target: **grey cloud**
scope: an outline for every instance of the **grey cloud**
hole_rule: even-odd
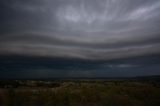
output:
[[[143,55],[156,54],[160,54],[160,47],[159,49],[160,41],[160,1],[158,0],[92,0],[32,0],[28,1],[22,0],[1,0],[1,14],[4,18],[0,18],[1,25],[0,26],[0,50],[1,54],[7,53],[11,54],[38,55],[42,55],[54,57],[70,57],[88,59],[105,59],[122,58]]]

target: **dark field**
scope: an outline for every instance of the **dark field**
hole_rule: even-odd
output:
[[[160,86],[159,81],[145,80],[126,80],[128,79],[122,80],[95,80],[91,79],[93,80],[58,80],[50,81],[44,80],[46,81],[34,80],[14,80],[10,81],[2,80],[0,82],[0,106],[160,106]]]

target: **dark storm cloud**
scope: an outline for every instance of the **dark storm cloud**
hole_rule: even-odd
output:
[[[132,77],[136,76],[155,75],[159,75],[160,73],[159,69],[160,63],[160,55],[153,55],[151,56],[146,56],[123,59],[122,59],[102,61],[93,61],[74,59],[54,58],[50,58],[28,57],[18,56],[0,57],[0,79],[4,78],[4,79],[8,78],[9,79],[15,78],[15,79],[19,78],[23,79],[34,78],[34,79],[38,78],[42,79],[43,78],[63,78],[84,77],[88,78],[107,77]]]
[[[1,14],[0,21],[0,54],[14,54],[43,56],[60,57],[65,57],[89,59],[105,59],[122,58],[134,56],[153,54],[160,54],[160,1],[158,0],[27,0],[0,0],[0,10]]]

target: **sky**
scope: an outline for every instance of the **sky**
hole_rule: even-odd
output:
[[[1,73],[0,77],[12,77],[23,76],[24,72],[21,70],[31,70],[26,72],[30,74],[27,77],[37,75],[32,73],[40,73],[46,77],[62,77],[60,76],[73,77],[82,76],[86,77],[130,76],[160,74],[160,56],[159,58],[160,50],[160,0],[0,0],[0,57],[6,57],[6,59],[0,58],[1,66],[0,64]],[[14,57],[15,56],[22,56],[25,58],[31,57],[29,58],[40,57],[47,58],[47,60],[40,59],[34,60],[28,60],[20,58],[14,59],[9,59],[8,56]],[[45,67],[44,69],[40,67],[35,67],[37,60],[40,61],[41,66]],[[20,67],[32,63],[28,61],[34,61],[32,65],[27,67]],[[58,64],[62,71],[56,71],[58,70],[54,64]],[[13,66],[20,71],[11,71],[12,66]],[[18,61],[17,65],[13,65],[14,61]],[[150,68],[146,68],[144,67],[150,64]],[[111,61],[115,61],[111,64],[109,62]],[[85,60],[84,64],[81,60]],[[47,63],[43,63],[44,60]],[[59,63],[56,61],[62,61]],[[148,60],[148,63],[144,62]],[[71,69],[67,67],[72,67]],[[79,70],[78,72],[74,70]],[[121,61],[125,60],[125,62]]]

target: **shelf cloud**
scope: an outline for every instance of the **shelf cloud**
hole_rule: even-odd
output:
[[[96,60],[106,60],[122,58],[147,55],[154,54],[160,54],[160,0],[32,0],[28,1],[22,0],[0,0],[0,11],[1,15],[0,20],[0,55],[9,54],[13,54],[35,56],[57,57],[68,58],[74,58]]]

